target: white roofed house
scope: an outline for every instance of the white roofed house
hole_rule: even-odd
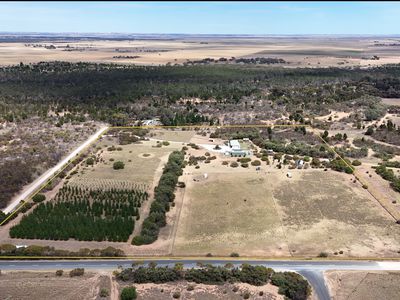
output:
[[[240,144],[238,140],[230,140],[229,142],[229,146],[230,146],[232,150],[241,150],[241,148]]]
[[[231,150],[227,151],[226,155],[229,155],[233,157],[245,157],[251,155],[251,151],[243,149],[242,149],[240,144],[238,140],[229,140],[228,144]]]

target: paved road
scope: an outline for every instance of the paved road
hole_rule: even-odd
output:
[[[329,293],[324,281],[323,272],[329,270],[393,270],[400,271],[400,262],[391,262],[387,261],[383,262],[367,261],[273,261],[251,260],[247,261],[243,260],[201,260],[202,263],[211,263],[217,265],[223,265],[229,262],[235,265],[239,265],[243,263],[248,263],[254,265],[264,265],[278,271],[294,271],[299,273],[308,279],[317,295],[320,300],[330,300]],[[82,268],[96,270],[114,270],[119,266],[126,267],[130,267],[133,261],[128,259],[114,259],[110,260],[54,260],[56,261],[42,260],[16,261],[14,260],[0,261],[0,270],[50,270],[63,269]],[[150,261],[154,261],[159,265],[173,265],[177,262],[181,262],[187,267],[193,267],[197,265],[197,260],[185,259],[171,259],[161,260],[154,259],[150,260],[144,260],[144,264]]]
[[[60,170],[66,163],[73,158],[94,141],[106,130],[109,128],[107,127],[101,127],[95,134],[91,136],[83,143],[72,152],[55,166],[43,174],[38,178],[24,191],[9,204],[3,211],[4,213],[8,213],[14,210],[22,200],[24,200],[36,190],[50,178]]]

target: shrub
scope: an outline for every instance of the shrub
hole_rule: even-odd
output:
[[[360,166],[362,164],[361,161],[357,160],[354,160],[352,163],[353,166]]]
[[[257,160],[255,160],[251,162],[251,165],[254,166],[260,166],[261,165],[261,161]]]
[[[91,157],[90,157],[86,160],[86,164],[89,165],[94,165],[94,159]]]
[[[37,203],[42,202],[45,200],[46,200],[46,198],[44,194],[37,194],[32,197],[33,202]]]
[[[137,298],[137,292],[135,287],[125,287],[122,291],[120,296],[121,300],[133,300]]]
[[[241,167],[246,168],[248,168],[249,164],[248,166],[248,163],[241,163]]]
[[[193,291],[194,289],[194,285],[188,285],[187,290],[188,291]]]
[[[57,270],[55,274],[57,275],[55,276],[62,276],[63,274],[63,270]]]
[[[231,162],[230,167],[234,168],[238,167],[238,163],[236,162]]]
[[[230,163],[228,161],[224,161],[223,160],[222,165],[228,165]]]
[[[232,291],[236,293],[239,289],[237,286],[234,286],[232,290]]]
[[[230,257],[239,257],[239,254],[235,252],[232,252],[230,255]]]
[[[243,295],[243,299],[249,299],[250,297],[250,293],[249,292],[245,292]]]
[[[238,158],[237,161],[241,163],[247,163],[251,161],[251,158],[247,157],[243,157],[245,158]]]
[[[84,268],[77,268],[72,270],[71,270],[69,274],[71,276],[69,277],[80,276],[84,275]]]
[[[163,140],[162,145],[167,146],[171,144],[167,141],[164,141]]]
[[[328,253],[324,252],[320,252],[318,255],[318,257],[323,258],[324,258],[328,257]]]
[[[181,297],[181,293],[177,291],[175,292],[174,292],[172,296],[173,296],[174,299],[179,299]]]
[[[100,291],[100,297],[107,297],[109,296],[109,292],[108,289],[104,288],[103,287]]]
[[[124,169],[124,163],[121,161],[116,161],[118,162],[114,162],[113,167],[114,170]]]
[[[185,186],[186,186],[184,182],[178,182],[177,186],[180,188],[185,188]]]
[[[207,152],[203,155],[208,156],[210,156],[210,154],[211,153]]]

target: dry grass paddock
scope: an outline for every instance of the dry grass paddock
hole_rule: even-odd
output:
[[[330,36],[326,37],[245,37],[209,37],[194,36],[181,39],[166,40],[162,38],[153,40],[123,40],[119,41],[107,40],[92,40],[88,39],[83,41],[52,41],[50,37],[48,41],[35,43],[48,46],[53,45],[56,49],[48,49],[44,47],[36,47],[22,42],[0,43],[0,65],[7,65],[23,63],[34,63],[44,61],[64,61],[75,62],[86,61],[100,63],[113,63],[147,65],[181,64],[189,60],[198,60],[206,58],[255,57],[276,57],[281,58],[288,62],[290,67],[302,67],[306,66],[315,67],[338,66],[338,67],[380,65],[400,62],[400,58],[397,47],[388,45],[393,42],[390,38],[366,37],[343,38]],[[380,60],[371,60],[374,55],[380,56]],[[386,46],[377,46],[375,41]],[[67,46],[74,51],[65,51]],[[136,59],[128,58],[135,55]]]
[[[279,256],[316,256],[321,252],[326,252],[331,256],[339,257],[350,256],[399,256],[400,244],[400,229],[374,199],[357,183],[352,182],[353,176],[332,171],[314,170],[293,170],[293,179],[285,177],[286,171],[276,169],[271,166],[262,166],[262,171],[256,172],[254,166],[248,169],[223,166],[218,162],[212,162],[197,170],[193,169],[185,170],[186,190],[184,196],[182,210],[174,243],[173,255],[204,255],[208,253],[215,255],[228,255],[234,251],[242,255]],[[202,172],[207,172],[208,179],[193,181],[201,177]]]
[[[184,130],[175,130],[167,129],[169,130],[161,129],[162,130],[154,129],[156,130],[151,130],[151,137],[154,139],[162,140],[172,142],[183,142],[188,143],[194,136],[196,132],[191,130],[186,131]]]

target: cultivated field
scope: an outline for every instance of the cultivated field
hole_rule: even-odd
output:
[[[222,166],[220,161],[216,160],[208,164],[202,164],[198,171],[192,167],[185,168],[186,189],[183,200],[183,205],[174,243],[173,254],[180,255],[204,255],[209,252],[215,255],[228,255],[233,252],[245,255],[276,256],[315,256],[324,251],[331,256],[397,256],[400,248],[400,230],[391,218],[359,183],[353,183],[353,176],[332,171],[314,170],[290,170],[293,178],[286,178],[286,171],[263,165],[258,173],[252,165],[248,168]],[[207,180],[203,177],[207,173]]]
[[[400,272],[378,271],[367,272],[365,271],[329,271],[324,273],[330,290],[331,296],[333,300],[353,300],[376,299],[389,300],[398,298],[400,294]]]
[[[103,147],[97,154],[101,161],[92,166],[85,166],[85,164],[79,168],[78,174],[72,176],[68,184],[75,185],[82,185],[86,187],[96,187],[100,188],[109,187],[121,188],[126,187],[130,187],[134,188],[139,187],[146,189],[152,184],[155,171],[161,162],[165,160],[170,152],[183,146],[179,143],[171,143],[168,146],[156,147],[156,141],[142,141],[139,143],[124,145],[118,145],[114,142],[107,140],[102,142]],[[117,161],[122,161],[125,165],[124,169],[118,170],[113,170],[113,163]],[[113,146],[121,150],[106,150]]]
[[[50,36],[46,41],[32,43],[23,41],[19,42],[0,42],[0,65],[6,65],[46,61],[68,61],[72,62],[87,61],[101,63],[114,63],[148,65],[181,64],[189,60],[193,61],[208,58],[218,59],[235,57],[240,58],[258,57],[281,58],[288,62],[290,67],[304,66],[319,67],[334,66],[377,65],[400,62],[398,48],[390,38],[366,37],[321,37],[313,36],[293,38],[289,36],[241,37],[225,37],[187,36],[171,39],[161,36],[151,39],[143,39],[137,38],[133,40],[96,40],[88,38],[84,40],[70,38],[63,40],[52,40]],[[380,59],[372,59],[375,54]]]

